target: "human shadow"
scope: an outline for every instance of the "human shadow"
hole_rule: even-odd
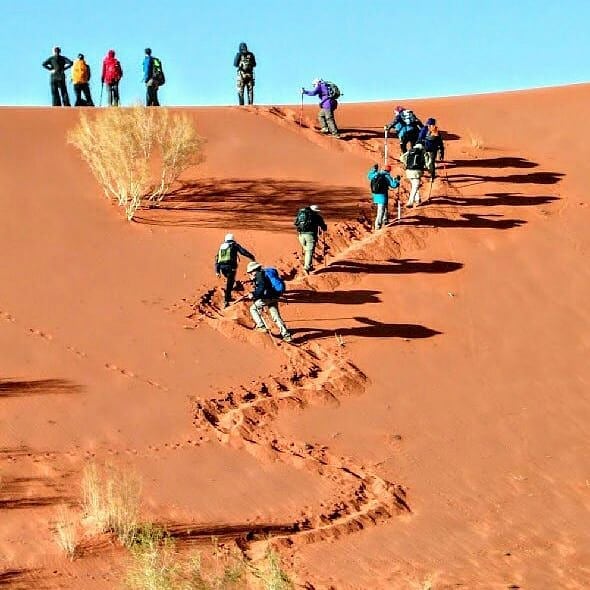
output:
[[[82,386],[64,379],[44,379],[28,381],[0,379],[0,398],[17,397],[22,397],[38,395],[73,394],[81,393],[83,390]]]
[[[317,270],[315,274],[322,274],[335,272],[356,273],[385,274],[402,274],[425,273],[439,274],[453,272],[462,268],[463,264],[458,262],[435,260],[428,262],[421,261],[413,259],[391,259],[386,262],[380,263],[371,263],[360,261],[356,261],[344,260],[331,263],[325,268]]]
[[[319,303],[342,304],[351,305],[382,302],[379,297],[380,291],[367,290],[331,291],[317,291],[311,290],[297,289],[295,290],[288,290],[285,294],[285,298],[288,303]]]
[[[441,332],[418,324],[392,323],[383,323],[364,317],[355,316],[355,320],[362,325],[336,329],[328,329],[309,327],[294,328],[290,331],[295,337],[292,342],[299,344],[310,341],[334,336],[337,334],[342,337],[351,336],[357,336],[363,338],[389,338],[418,339],[427,338],[441,334]]]
[[[524,158],[518,157],[492,157],[494,158],[471,159],[454,159],[447,162],[448,167],[459,167],[464,168],[468,167],[483,168],[516,168],[525,169],[537,167],[538,163],[530,161]]]
[[[550,203],[559,199],[558,197],[545,195],[541,196],[535,196],[523,195],[520,193],[499,192],[495,193],[487,193],[481,197],[469,197],[457,195],[449,195],[432,197],[432,201],[438,204],[446,204],[471,207],[472,206],[516,206],[536,206]]]
[[[140,223],[154,225],[165,225],[191,227],[226,227],[238,226],[245,229],[257,229],[277,231],[293,228],[293,221],[298,209],[311,204],[320,204],[322,215],[334,221],[356,220],[360,213],[359,204],[367,199],[366,190],[358,187],[321,184],[314,182],[268,178],[248,180],[237,178],[208,178],[184,182],[178,188],[171,192],[156,206],[150,209],[140,209],[134,219]]]
[[[366,127],[364,128],[340,128],[341,139],[345,141],[353,139],[359,140],[384,139],[384,131],[383,127]]]
[[[495,182],[522,184],[541,184],[545,185],[558,183],[565,176],[563,173],[546,171],[539,171],[526,174],[511,174],[500,176],[496,176],[460,173],[448,175],[448,179],[453,182],[468,182],[471,184],[475,184],[488,181]]]
[[[32,577],[40,570],[28,569],[7,569],[0,572],[0,587],[10,587],[16,590],[21,589],[41,590],[48,587],[45,585],[41,585],[41,580]]]
[[[404,225],[414,225],[443,228],[462,228],[485,229],[492,229],[503,230],[510,229],[524,225],[527,221],[519,219],[490,219],[493,217],[501,217],[503,216],[488,214],[485,216],[473,213],[463,213],[459,219],[452,219],[433,217],[418,214],[407,217],[404,221]]]

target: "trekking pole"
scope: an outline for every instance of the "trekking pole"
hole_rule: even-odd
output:
[[[432,190],[434,179],[432,176],[430,180],[430,185],[427,200],[428,203],[430,200]]]
[[[271,332],[261,310],[260,316],[267,333],[269,336],[274,346],[277,347],[278,345],[275,341],[274,337],[273,337]]]
[[[303,104],[304,96],[303,92],[301,92],[301,100],[299,118],[299,126],[302,127],[303,108]]]
[[[386,125],[384,128],[384,166],[387,165],[388,161],[388,128]]]
[[[99,107],[103,106],[102,105],[103,93],[104,86],[104,83],[101,84],[100,98],[99,103]]]
[[[401,180],[398,185],[397,192],[397,221],[400,221],[401,217],[401,205],[400,196]]]
[[[325,235],[326,232],[322,232],[323,250],[323,265],[325,269],[327,266],[327,247]]]

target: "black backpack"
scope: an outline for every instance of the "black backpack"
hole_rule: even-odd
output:
[[[241,71],[245,73],[251,74],[253,70],[253,55],[251,52],[247,52],[241,54],[238,66]]]
[[[389,183],[384,173],[378,172],[372,179],[370,184],[371,188],[371,192],[374,194],[387,194],[389,186]]]
[[[313,232],[314,229],[313,214],[312,210],[308,207],[306,207],[299,210],[296,216],[294,223],[299,233],[304,233]]]
[[[165,78],[162,66],[161,60],[158,58],[152,58],[152,78],[158,86],[162,86],[165,82]]]
[[[425,161],[424,150],[420,149],[413,148],[408,151],[406,162],[406,169],[411,170],[418,170],[423,171],[425,168]]]

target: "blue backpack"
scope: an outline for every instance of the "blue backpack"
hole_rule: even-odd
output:
[[[277,295],[281,295],[285,293],[286,287],[284,280],[280,276],[276,268],[272,267],[263,268],[266,276],[270,282],[273,290]]]

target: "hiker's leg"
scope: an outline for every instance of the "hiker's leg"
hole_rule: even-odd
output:
[[[434,179],[436,175],[436,160],[437,152],[435,151],[433,152],[427,152],[430,154],[429,171],[432,180],[435,180]]]
[[[114,97],[113,90],[113,85],[109,83],[108,85],[107,83],[108,96],[108,100],[109,106],[113,106]]]
[[[325,108],[320,110],[323,112],[324,127],[333,135],[338,135],[338,128],[337,128],[334,116],[334,111],[330,109],[325,109]]]
[[[86,106],[94,106],[93,100],[92,100],[90,88],[89,83],[86,83],[82,85],[82,91],[84,95],[86,104]]]
[[[382,204],[377,204],[377,211],[374,226],[376,230],[380,229],[383,223],[383,217],[384,205]]]
[[[304,270],[308,271],[312,270],[313,266],[313,255],[315,247],[315,241],[313,233],[301,233],[300,236],[300,241],[303,247],[304,253]]]
[[[385,226],[389,223],[388,206],[388,202],[387,198],[383,208],[382,222]]]
[[[225,299],[225,303],[229,303],[231,300],[231,294],[235,284],[236,270],[230,268],[222,272],[226,278]]]
[[[82,84],[75,84],[73,85],[75,96],[75,105],[73,106],[78,107],[83,106],[84,102],[82,100]]]
[[[326,118],[326,110],[322,108],[320,108],[318,115],[318,119],[320,126],[320,131],[323,133],[328,133],[329,129],[328,124]]]
[[[158,95],[159,86],[156,83],[153,88],[153,106],[160,106]]]
[[[253,76],[254,75],[250,76],[248,81],[247,83],[248,105],[252,105],[254,101],[254,78]]]
[[[420,181],[421,180],[418,178],[413,177],[409,179],[410,181],[411,188],[410,193],[407,204],[412,205],[416,196],[418,192]]]
[[[65,79],[64,79],[60,81],[60,83],[59,87],[62,99],[63,106],[69,107],[71,106],[67,88]]]
[[[119,106],[120,101],[119,90],[119,82],[115,82],[113,85],[113,98],[115,106]]]
[[[253,319],[257,328],[264,328],[265,326],[261,313],[264,307],[264,302],[261,300],[256,300],[250,307],[250,312]]]
[[[283,337],[289,334],[289,333],[280,314],[277,301],[268,301],[267,305],[269,313],[273,321],[279,329],[281,336]]]
[[[55,106],[61,106],[61,100],[58,88],[58,81],[54,80],[51,80],[50,84],[52,99],[52,105]]]
[[[238,96],[239,105],[242,106],[244,105],[244,90],[245,88],[244,81],[240,73],[238,72],[237,82],[237,86]]]

